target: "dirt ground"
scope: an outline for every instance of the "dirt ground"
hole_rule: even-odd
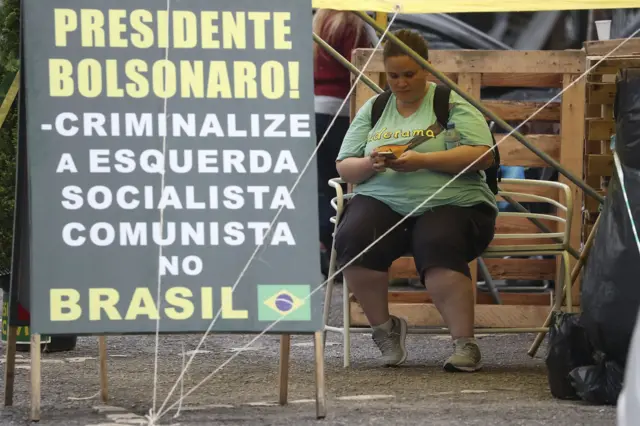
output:
[[[417,425],[533,425],[602,426],[615,425],[615,407],[588,406],[582,403],[558,401],[552,398],[548,389],[543,346],[535,360],[525,353],[534,335],[507,335],[481,336],[480,343],[484,353],[484,370],[474,374],[454,374],[443,372],[441,365],[452,347],[446,336],[409,335],[407,343],[410,352],[408,362],[400,368],[383,368],[379,366],[376,350],[368,334],[352,335],[352,367],[344,370],[339,336],[329,333],[326,351],[327,418],[319,421],[315,419],[313,345],[312,336],[293,336],[289,406],[276,405],[279,336],[262,336],[250,349],[240,354],[183,401],[179,413],[174,409],[161,418],[159,423],[185,426],[200,425]],[[147,424],[145,416],[153,405],[154,336],[108,337],[110,401],[104,407],[96,395],[99,390],[97,338],[80,338],[77,349],[73,352],[43,355],[42,376],[42,411],[40,425],[92,426],[139,425]],[[176,401],[182,391],[186,393],[253,338],[249,335],[216,335],[208,337],[185,376],[184,386],[178,386],[168,405]],[[159,368],[156,405],[160,407],[179,375],[183,364],[183,352],[195,349],[201,335],[161,337],[159,351]],[[22,353],[18,359],[14,406],[0,410],[0,425],[29,425],[29,353]],[[331,318],[338,318],[341,314],[337,309]]]

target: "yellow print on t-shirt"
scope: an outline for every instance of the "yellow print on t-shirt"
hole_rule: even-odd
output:
[[[369,134],[367,142],[371,142],[375,141],[384,140],[404,138],[415,137],[423,137],[432,138],[436,137],[436,133],[430,128],[426,129],[406,130],[398,130],[391,132],[384,128],[383,129],[374,133]]]

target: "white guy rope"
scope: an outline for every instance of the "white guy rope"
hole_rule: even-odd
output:
[[[587,75],[593,69],[622,46],[630,39],[640,32],[640,28],[604,56],[590,68],[588,69],[575,80],[564,88],[556,95],[510,132],[488,150],[476,159],[429,197],[368,246],[325,281],[318,286],[307,296],[302,300],[303,302],[307,300],[327,283],[338,275],[392,231],[416,212],[463,174],[464,174],[483,157],[494,149],[511,135],[515,131],[535,116],[557,98]],[[223,368],[242,352],[248,348],[291,312],[287,312],[268,326],[259,334],[243,347],[232,355],[211,373],[186,393],[182,398],[186,398]],[[182,401],[180,399],[163,411],[161,409],[156,419],[158,419]]]
[[[371,55],[360,71],[352,86],[321,139],[316,146],[310,157],[300,173],[298,177],[289,191],[289,195],[295,190],[314,158],[317,152],[346,104],[372,59],[375,55]],[[201,339],[186,365],[167,396],[159,410],[161,412],[172,395],[184,374],[191,364],[197,352],[210,332],[222,312],[220,308]],[[262,246],[262,244],[258,244],[240,273],[231,290],[232,295],[235,289],[243,277]],[[385,30],[378,41],[374,49],[378,49],[383,40],[397,16],[400,10],[400,6],[398,5]],[[276,221],[284,208],[284,204],[279,209],[265,233],[265,238],[271,231]]]

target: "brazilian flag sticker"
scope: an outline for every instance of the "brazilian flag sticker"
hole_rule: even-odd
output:
[[[258,299],[258,321],[307,321],[311,320],[310,293],[310,285],[279,285],[258,285],[257,293]]]

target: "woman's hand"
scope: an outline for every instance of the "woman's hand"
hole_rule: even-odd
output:
[[[386,162],[386,158],[378,153],[379,152],[372,151],[369,157],[372,163],[372,167],[375,172],[377,173],[386,171],[387,166]]]
[[[397,172],[413,172],[424,168],[424,159],[425,155],[412,150],[408,150],[403,153],[399,158],[391,160],[387,160],[386,165],[389,168]]]

